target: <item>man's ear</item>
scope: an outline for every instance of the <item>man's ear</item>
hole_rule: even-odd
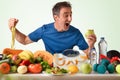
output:
[[[53,15],[54,20],[56,21],[58,17],[58,15]]]

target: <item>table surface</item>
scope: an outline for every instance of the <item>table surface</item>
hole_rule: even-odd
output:
[[[45,74],[20,74],[16,73],[14,74],[7,74],[3,76],[0,80],[6,80],[6,78],[9,78],[9,80],[120,80],[120,74],[115,74],[117,73],[113,74],[108,74],[110,73],[102,74],[95,73],[87,74],[82,74],[82,73],[70,75],[71,74],[59,75]]]

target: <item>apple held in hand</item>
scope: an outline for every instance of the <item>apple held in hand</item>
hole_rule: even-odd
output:
[[[80,68],[82,72],[83,73],[88,74],[92,72],[92,68],[91,64],[87,63],[83,63],[80,67]]]
[[[12,58],[14,64],[17,65],[23,60],[17,55],[13,55]]]
[[[86,33],[85,32],[85,37],[89,37],[87,36],[94,34],[94,30],[92,29],[88,29]]]

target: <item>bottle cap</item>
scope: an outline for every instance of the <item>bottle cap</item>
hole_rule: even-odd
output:
[[[101,37],[101,39],[104,39],[104,37]]]

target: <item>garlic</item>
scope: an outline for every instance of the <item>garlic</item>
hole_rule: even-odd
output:
[[[27,73],[27,66],[23,65],[21,67],[20,65],[17,69],[17,72],[21,74]]]

